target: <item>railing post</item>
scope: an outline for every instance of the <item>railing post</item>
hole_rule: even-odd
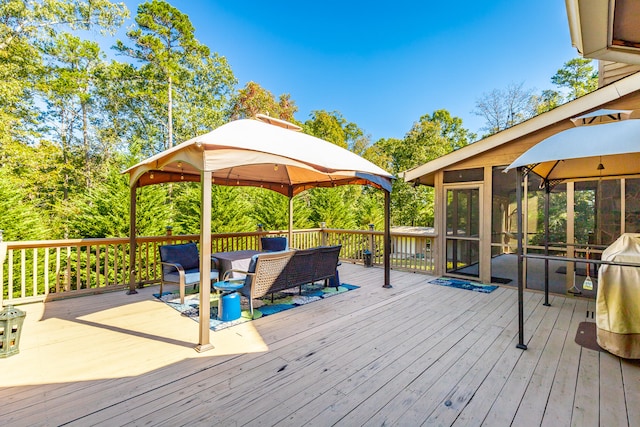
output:
[[[324,221],[320,223],[321,232],[320,230],[321,236],[321,246],[327,246],[327,234],[325,230],[326,226],[326,221],[325,223]]]
[[[129,247],[129,288],[126,294],[137,294],[136,287],[136,234],[137,230],[136,223],[136,195],[138,184],[137,182],[130,186],[130,214]]]
[[[371,254],[372,259],[371,260],[371,265],[375,264],[374,263],[375,255],[376,254],[375,247],[374,229],[375,225],[373,224],[369,224],[369,235],[368,237],[369,241],[368,248]]]
[[[0,308],[4,307],[3,306],[4,290],[4,264],[7,251],[6,244],[3,243],[3,230],[0,230]]]
[[[257,246],[259,251],[262,251],[262,241],[261,237],[264,237],[260,234],[257,237]],[[259,223],[258,225],[257,223],[256,231],[261,234],[264,230],[263,225]]]

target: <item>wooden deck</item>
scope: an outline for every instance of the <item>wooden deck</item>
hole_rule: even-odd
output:
[[[428,284],[431,276],[392,271],[393,289],[382,289],[383,270],[344,264],[340,268],[342,282],[360,285],[360,289],[211,334],[215,350],[200,354],[193,350],[198,334],[197,324],[151,296],[157,287],[146,288],[131,297],[121,292],[22,306],[27,313],[19,354],[0,361],[0,425],[214,425],[386,425],[589,426],[640,426],[640,363],[580,347],[574,340],[578,324],[591,319],[594,303],[578,298],[552,297],[552,307],[543,307],[541,294],[525,292],[527,351],[517,350],[516,291],[507,287],[485,294]]]

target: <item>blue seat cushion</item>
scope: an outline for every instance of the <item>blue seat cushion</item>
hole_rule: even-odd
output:
[[[199,269],[192,269],[190,270],[185,270],[185,285],[195,284],[200,282],[200,274]],[[164,281],[166,282],[179,283],[179,273],[174,270],[174,272],[164,275]],[[218,280],[218,271],[215,270],[210,272],[210,280]]]
[[[181,265],[185,271],[195,269],[199,269],[200,258],[197,246],[195,243],[187,243],[189,244],[168,245],[164,245],[159,248],[161,261],[171,263],[177,263]],[[176,268],[172,266],[167,266],[163,265],[163,275],[165,276],[170,273],[177,272]]]
[[[282,251],[287,250],[288,246],[286,237],[262,237],[261,240],[262,250],[268,252],[278,251]]]

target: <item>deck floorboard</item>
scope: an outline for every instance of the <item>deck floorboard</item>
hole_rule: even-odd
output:
[[[640,426],[640,361],[623,360],[610,354],[582,348],[574,341],[579,322],[593,321],[594,302],[570,296],[551,296],[551,307],[544,306],[542,293],[525,292],[525,340],[529,350],[517,350],[517,292],[513,287],[501,287],[489,295],[430,284],[431,276],[392,270],[392,289],[382,289],[383,270],[345,263],[339,268],[342,280],[361,288],[211,334],[214,350],[197,354],[198,325],[153,297],[158,287],[143,288],[135,296],[120,292],[27,305],[20,353],[0,361],[0,425],[45,425],[270,425],[413,425],[468,426],[525,425],[566,426],[573,425]]]

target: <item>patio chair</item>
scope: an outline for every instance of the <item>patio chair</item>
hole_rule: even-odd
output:
[[[180,300],[181,304],[184,304],[185,289],[186,285],[194,285],[194,290],[200,282],[200,256],[196,243],[188,243],[186,244],[164,245],[159,248],[162,271],[160,286],[160,296],[162,296],[163,286],[166,283],[179,284]],[[211,268],[210,275],[211,285],[219,278],[218,270]]]
[[[288,250],[288,242],[286,237],[261,237],[261,245],[262,251],[267,252],[283,251]]]
[[[334,246],[319,247],[315,275],[315,280],[325,280],[325,286],[335,286],[336,290],[337,290],[340,284],[337,268],[339,264],[339,254],[341,249],[341,245],[336,245]]]
[[[319,259],[319,252],[318,248],[310,248],[312,249],[296,250],[290,261],[287,271],[287,279],[289,283],[298,285],[300,295],[302,292],[302,285],[313,282],[315,278],[316,265]]]
[[[230,270],[225,273],[223,280],[226,280],[231,273],[236,272],[241,273],[246,275],[243,288],[239,292],[249,299],[249,303],[251,316],[253,317],[253,300],[261,297],[276,290],[285,289],[288,287],[287,274],[287,266],[295,251],[286,251],[284,252],[264,253],[253,256],[247,271],[234,270]]]

